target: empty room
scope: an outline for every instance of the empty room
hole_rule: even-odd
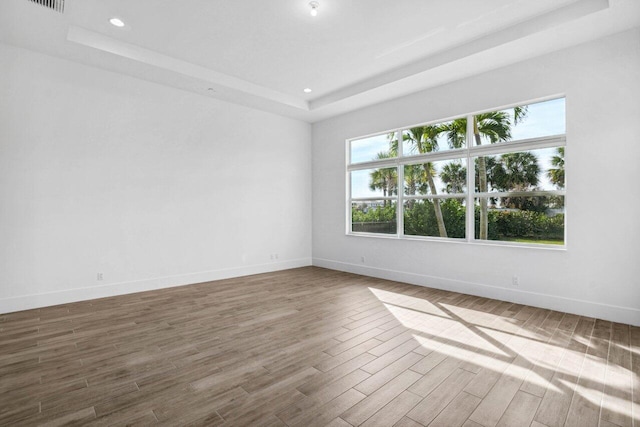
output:
[[[640,427],[640,82],[640,1],[636,0],[188,0],[1,0],[0,5],[0,426],[77,425],[255,426]]]

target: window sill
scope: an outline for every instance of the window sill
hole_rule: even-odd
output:
[[[371,238],[393,240],[400,240],[443,243],[468,245],[477,246],[483,246],[526,249],[547,250],[565,252],[567,251],[567,245],[554,245],[544,244],[498,241],[487,240],[487,241],[450,238],[445,238],[425,236],[400,236],[396,234],[389,234],[389,235],[370,233],[359,233],[347,232],[345,236]]]

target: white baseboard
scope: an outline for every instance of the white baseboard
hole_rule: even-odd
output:
[[[318,258],[313,258],[313,265],[320,267],[378,278],[402,282],[416,285],[451,291],[554,310],[637,326],[640,326],[640,310],[634,308],[617,306],[545,294],[505,288],[486,284],[463,281],[440,277],[405,272]]]
[[[6,313],[94,299],[180,286],[264,273],[301,267],[310,266],[312,262],[311,257],[299,259],[249,266],[192,273],[132,281],[106,284],[105,285],[71,289],[47,293],[27,295],[5,298],[0,298],[0,313]]]

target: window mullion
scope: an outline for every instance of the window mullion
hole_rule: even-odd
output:
[[[548,148],[553,148],[566,145],[566,138],[563,134],[557,136],[537,138],[496,143],[498,144],[490,144],[479,146],[471,146],[470,150],[472,156],[481,157],[519,151],[525,151]]]
[[[397,187],[397,198],[396,215],[397,233],[398,237],[404,237],[404,200],[403,202],[404,194],[404,165],[402,161],[403,151],[402,130],[398,130],[396,133],[396,137],[398,142],[397,154],[399,161],[397,173],[398,180]]]
[[[491,198],[514,197],[534,197],[557,196],[566,196],[566,190],[532,190],[530,191],[508,191],[496,192],[476,193],[474,197],[483,198]]]
[[[392,168],[398,165],[399,161],[396,157],[391,159],[379,160],[369,162],[365,162],[349,165],[347,167],[348,171],[365,170],[369,169]]]
[[[467,195],[466,218],[466,239],[469,243],[475,239],[475,178],[475,166],[472,157],[470,153],[474,138],[473,125],[474,116],[470,114],[467,118],[466,141],[467,181]]]
[[[402,200],[432,200],[436,199],[440,200],[453,199],[459,199],[466,198],[466,195],[463,193],[451,193],[453,194],[422,195],[404,195]]]
[[[346,200],[347,206],[346,213],[347,211],[346,220],[346,229],[348,234],[352,232],[353,205],[352,198],[352,192],[351,173],[349,170],[347,164],[346,179],[346,189],[345,187],[346,195]]]
[[[452,160],[460,158],[465,156],[466,149],[454,149],[440,152],[439,151],[409,156],[404,158],[404,163],[407,165],[417,164],[421,164],[445,160]]]
[[[345,189],[347,209],[346,210],[346,224],[345,222],[346,233],[348,234],[352,232],[352,221],[353,215],[352,208],[353,210],[351,196],[352,198],[351,170],[350,172],[349,166],[351,163],[352,141],[348,141],[346,145],[345,159],[346,161],[346,182]]]
[[[397,196],[376,196],[374,197],[359,197],[353,198],[352,197],[351,202],[360,202],[373,201],[386,200],[397,201]]]

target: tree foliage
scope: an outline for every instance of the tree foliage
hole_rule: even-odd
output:
[[[396,168],[382,168],[380,169],[376,169],[371,172],[369,187],[372,191],[378,190],[382,190],[384,197],[396,195],[398,186],[397,178],[397,172]],[[378,160],[392,157],[393,155],[388,152],[379,152],[376,157]],[[388,200],[385,200],[385,205],[389,205]]]
[[[555,186],[561,189],[565,188],[565,147],[559,147],[555,150],[557,154],[552,157],[551,162],[553,168],[550,168],[547,173],[550,180]]]
[[[440,178],[446,187],[441,190],[449,194],[462,193],[466,187],[467,175],[467,168],[458,162],[453,161],[444,165],[440,174]]]
[[[564,214],[550,216],[545,213],[531,210],[490,210],[488,218],[488,240],[521,240],[534,241],[538,240],[562,242],[564,237]],[[439,237],[439,231],[436,219],[433,200],[426,199],[416,201],[412,207],[404,207],[404,235]],[[388,206],[372,208],[365,210],[358,206],[354,206],[352,216],[354,231],[388,233],[396,233],[396,211],[395,206]],[[440,204],[450,238],[465,238],[466,216],[466,206],[460,199],[445,199]],[[479,230],[480,206],[475,206],[475,238],[479,238]]]

